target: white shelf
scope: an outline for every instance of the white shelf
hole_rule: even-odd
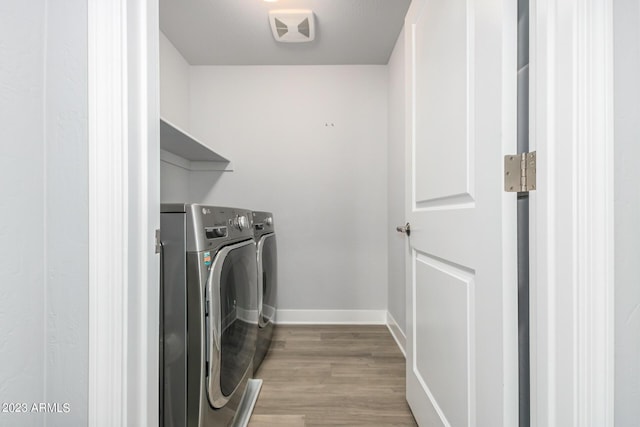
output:
[[[160,132],[161,160],[172,165],[191,171],[233,171],[230,161],[214,151],[209,147],[165,119],[160,118]]]

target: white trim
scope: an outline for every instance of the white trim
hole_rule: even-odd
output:
[[[128,80],[129,181],[128,185],[129,195],[129,281],[128,292],[129,298],[127,332],[129,374],[127,378],[127,425],[132,426],[154,426],[159,424],[159,321],[159,256],[155,254],[154,235],[159,226],[160,209],[159,180],[160,161],[159,114],[159,29],[157,0],[127,0],[127,41],[128,59],[126,72]]]
[[[118,0],[112,1],[88,0],[89,114],[89,354],[88,417],[91,426],[158,425],[158,258],[153,251],[153,231],[159,227],[159,161],[158,44],[159,33],[157,0]]]
[[[578,369],[578,407],[577,424],[583,426],[614,426],[614,327],[615,319],[613,238],[614,234],[613,131],[613,8],[611,0],[600,0],[588,2],[579,2],[578,53],[580,60],[576,71],[578,83],[581,87],[574,99],[578,114],[578,138],[574,147],[577,154],[578,214],[576,251],[577,255],[577,283],[578,313],[577,321],[578,347],[577,351]]]
[[[613,426],[613,359],[614,355],[613,246],[613,155],[612,89],[613,49],[612,0],[533,0],[531,7],[530,87],[531,91],[531,150],[537,150],[538,187],[536,192],[531,193],[531,400],[532,426]]]
[[[88,418],[91,426],[104,426],[127,425],[127,345],[128,229],[128,137],[127,78],[123,70],[127,69],[126,31],[127,13],[125,0],[111,1],[89,0],[88,8],[89,166],[89,381]]]
[[[386,310],[286,310],[278,309],[276,314],[275,321],[276,324],[369,324],[382,325],[386,324]]]
[[[406,358],[406,336],[403,330],[399,326],[394,317],[387,310],[386,317],[386,324],[391,334],[398,346],[404,357]]]

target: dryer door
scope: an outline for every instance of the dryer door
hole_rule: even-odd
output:
[[[257,280],[256,245],[252,239],[222,248],[216,255],[212,264],[206,289],[207,360],[208,364],[207,381],[208,400],[213,408],[222,408],[235,392],[251,365],[255,350],[258,322],[257,295]]]
[[[260,307],[259,324],[261,328],[274,320],[276,308],[277,288],[277,251],[276,238],[273,232],[262,237],[257,246],[258,270],[259,309]]]

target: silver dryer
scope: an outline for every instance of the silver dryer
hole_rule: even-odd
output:
[[[258,305],[259,309],[258,322],[259,326],[255,357],[254,358],[254,372],[256,372],[264,359],[270,347],[273,335],[276,310],[278,280],[277,267],[277,247],[273,215],[269,212],[253,211],[253,217],[254,239],[255,237],[258,271]]]

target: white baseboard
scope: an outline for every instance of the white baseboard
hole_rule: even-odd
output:
[[[275,321],[276,324],[369,324],[382,325],[386,324],[386,310],[286,310],[278,309],[276,314]]]
[[[386,314],[386,324],[402,353],[406,357],[406,336],[404,332],[399,326],[394,318],[388,311]]]

